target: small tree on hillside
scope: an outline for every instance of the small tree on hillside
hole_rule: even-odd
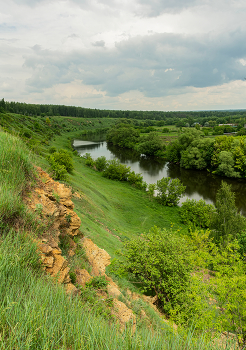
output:
[[[186,291],[189,285],[191,266],[190,252],[185,240],[179,236],[165,230],[153,227],[150,232],[126,243],[124,255],[125,257],[124,270],[132,274],[137,280],[141,282],[143,291],[152,293],[157,296],[160,305],[166,313],[170,313],[172,309],[184,303]]]

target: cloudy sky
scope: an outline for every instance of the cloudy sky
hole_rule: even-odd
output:
[[[93,108],[135,110],[197,110],[246,108],[246,39],[246,0],[76,0],[0,0],[0,97],[8,101],[17,101],[30,103],[65,104]]]

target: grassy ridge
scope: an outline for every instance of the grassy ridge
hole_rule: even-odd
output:
[[[197,338],[189,331],[179,334],[173,333],[165,324],[157,314],[151,318],[153,329],[150,333],[150,326],[140,322],[134,335],[129,328],[122,333],[110,321],[95,314],[90,304],[78,297],[70,299],[66,296],[63,288],[57,285],[48,277],[44,275],[39,263],[35,245],[30,243],[30,234],[35,235],[37,232],[31,218],[27,216],[21,197],[22,192],[33,180],[32,156],[22,141],[17,138],[4,133],[0,131],[0,163],[6,165],[0,169],[0,189],[4,187],[5,183],[9,184],[9,191],[13,190],[13,209],[17,203],[17,209],[6,210],[13,216],[5,216],[0,214],[1,232],[0,255],[0,295],[1,299],[0,310],[0,349],[139,349],[205,349],[217,349],[219,346],[205,342],[203,337]],[[74,196],[75,209],[82,220],[81,231],[95,242],[98,246],[107,250],[113,258],[117,249],[122,247],[124,241],[135,237],[155,225],[165,229],[172,227],[185,232],[187,228],[179,223],[178,208],[163,207],[154,201],[150,201],[147,194],[132,187],[128,184],[112,181],[102,177],[101,174],[85,166],[83,158],[73,155],[75,170],[69,177],[69,183],[72,187],[73,192],[79,192],[80,198]],[[48,146],[71,149],[71,140],[84,132],[83,127],[79,127],[75,130],[71,130],[56,136],[52,134],[42,146],[42,155],[48,154]],[[34,133],[30,139],[22,135],[23,140],[32,148],[32,143],[38,142],[39,136]],[[18,233],[11,227],[14,218],[21,218],[22,224]],[[48,166],[46,160],[40,156],[35,159],[37,165]],[[12,134],[19,134],[11,123],[9,127]],[[4,196],[8,199],[11,192],[6,192]],[[139,310],[137,303],[134,310],[136,314]],[[21,116],[14,121],[18,125]],[[29,126],[27,131],[31,130],[31,121]],[[64,119],[57,117],[60,121]]]
[[[73,188],[75,190],[82,194],[81,200],[74,197],[75,209],[82,221],[81,231],[90,238],[100,247],[106,249],[113,258],[116,250],[121,247],[123,242],[132,238],[148,230],[155,225],[162,228],[172,228],[186,231],[186,227],[180,222],[179,215],[177,207],[165,207],[160,205],[153,200],[150,200],[147,194],[143,191],[136,189],[127,183],[110,180],[102,176],[102,174],[90,168],[85,166],[85,159],[76,156],[74,159],[75,169],[69,181]],[[60,148],[69,148],[71,144],[66,135],[61,135],[52,141],[51,145]]]
[[[151,333],[145,325],[138,327],[133,336],[130,328],[121,333],[117,326],[110,325],[108,321],[94,314],[90,306],[78,297],[72,299],[67,297],[62,287],[54,283],[49,276],[45,276],[40,264],[36,246],[29,235],[36,232],[26,232],[23,224],[18,231],[10,227],[12,222],[9,217],[1,215],[0,270],[0,295],[1,299],[0,308],[0,349],[9,350],[29,350],[45,349],[49,350],[90,349],[180,349],[188,348],[193,349],[214,349],[214,346],[204,343],[203,338],[196,340],[190,332],[184,337],[170,331],[170,328],[159,322],[160,326]],[[10,189],[14,189],[14,200],[19,198],[18,203],[22,203],[20,197],[31,176],[33,169],[29,155],[24,144],[19,140],[1,132],[0,141],[4,150],[0,154],[1,164],[8,164],[8,168],[1,168],[0,186],[2,188],[7,178]],[[97,203],[96,211],[101,212],[99,197],[105,203],[105,199],[94,182],[94,197],[86,202],[91,204],[90,211],[94,208],[93,200]],[[20,212],[12,211],[17,219],[21,219],[24,224],[26,219],[24,207]],[[84,178],[89,177],[92,186],[93,180],[93,172],[86,168],[81,164],[85,171]],[[123,185],[119,190],[128,192],[132,190]],[[114,217],[115,221],[124,218],[115,212]],[[73,181],[80,176],[80,172],[74,174]],[[82,213],[83,209],[82,203],[77,203]],[[108,204],[105,213],[110,210],[112,204]],[[84,189],[90,184],[84,182]],[[95,173],[99,180],[100,175]],[[100,185],[105,187],[105,182]],[[93,192],[92,188],[87,191]],[[107,190],[112,191],[113,187]],[[16,163],[17,159],[20,163]]]

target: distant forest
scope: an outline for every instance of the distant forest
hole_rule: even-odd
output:
[[[71,106],[59,105],[31,104],[16,102],[8,102],[3,99],[0,102],[0,109],[3,109],[7,112],[32,116],[63,116],[83,118],[123,118],[139,120],[144,120],[149,125],[155,124],[160,126],[169,125],[175,125],[179,127],[191,126],[195,123],[198,123],[203,126],[207,126],[206,123],[210,126],[214,126],[220,124],[231,123],[242,124],[246,124],[246,110],[234,110],[212,111],[196,111],[178,112],[172,111],[168,112],[160,111],[141,111],[107,110],[94,109]]]

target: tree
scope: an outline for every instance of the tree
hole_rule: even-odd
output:
[[[136,280],[141,282],[143,291],[152,293],[157,296],[160,305],[164,311],[170,314],[171,310],[186,301],[184,295],[188,289],[190,277],[191,266],[190,253],[189,248],[184,238],[167,231],[155,227],[148,233],[144,234],[137,238],[126,243],[124,252],[125,260],[123,264],[123,269],[132,275]]]
[[[231,185],[229,185],[225,182],[223,180],[221,186],[217,193],[216,198],[216,205],[215,203],[216,211],[212,217],[211,224],[211,228],[216,242],[225,244],[228,240],[230,236],[234,238],[239,237],[242,232],[246,229],[246,220],[238,211],[235,202],[235,194],[231,190]]]
[[[237,178],[240,177],[240,173],[235,171],[234,168],[234,161],[232,153],[228,151],[221,151],[219,155],[218,160],[219,164],[217,169],[213,172],[220,175],[224,175],[227,177],[233,177]]]
[[[208,228],[210,225],[211,217],[215,210],[215,207],[211,204],[206,204],[205,200],[200,199],[202,200],[197,201],[193,199],[187,199],[182,205],[180,209],[180,215],[182,222],[189,225],[191,224],[198,227],[203,228]]]
[[[186,187],[186,186],[183,185],[179,179],[172,179],[168,177],[157,181],[157,189],[158,193],[157,195],[157,199],[162,205],[171,206],[176,206],[183,195],[185,191]]]
[[[162,143],[161,139],[156,132],[151,132],[146,136],[142,136],[140,139],[139,144],[137,148],[137,150],[139,153],[151,156],[158,156],[158,153],[162,153],[161,152],[164,148],[163,141]]]
[[[213,265],[214,265],[215,276],[214,280],[211,280],[212,287],[216,295],[217,302],[221,311],[218,316],[218,320],[222,331],[226,330],[235,333],[237,337],[238,345],[240,349],[245,349],[246,343],[246,283],[245,264],[241,258],[238,242],[236,240],[231,242],[224,248],[222,252],[218,252],[214,257]]]

